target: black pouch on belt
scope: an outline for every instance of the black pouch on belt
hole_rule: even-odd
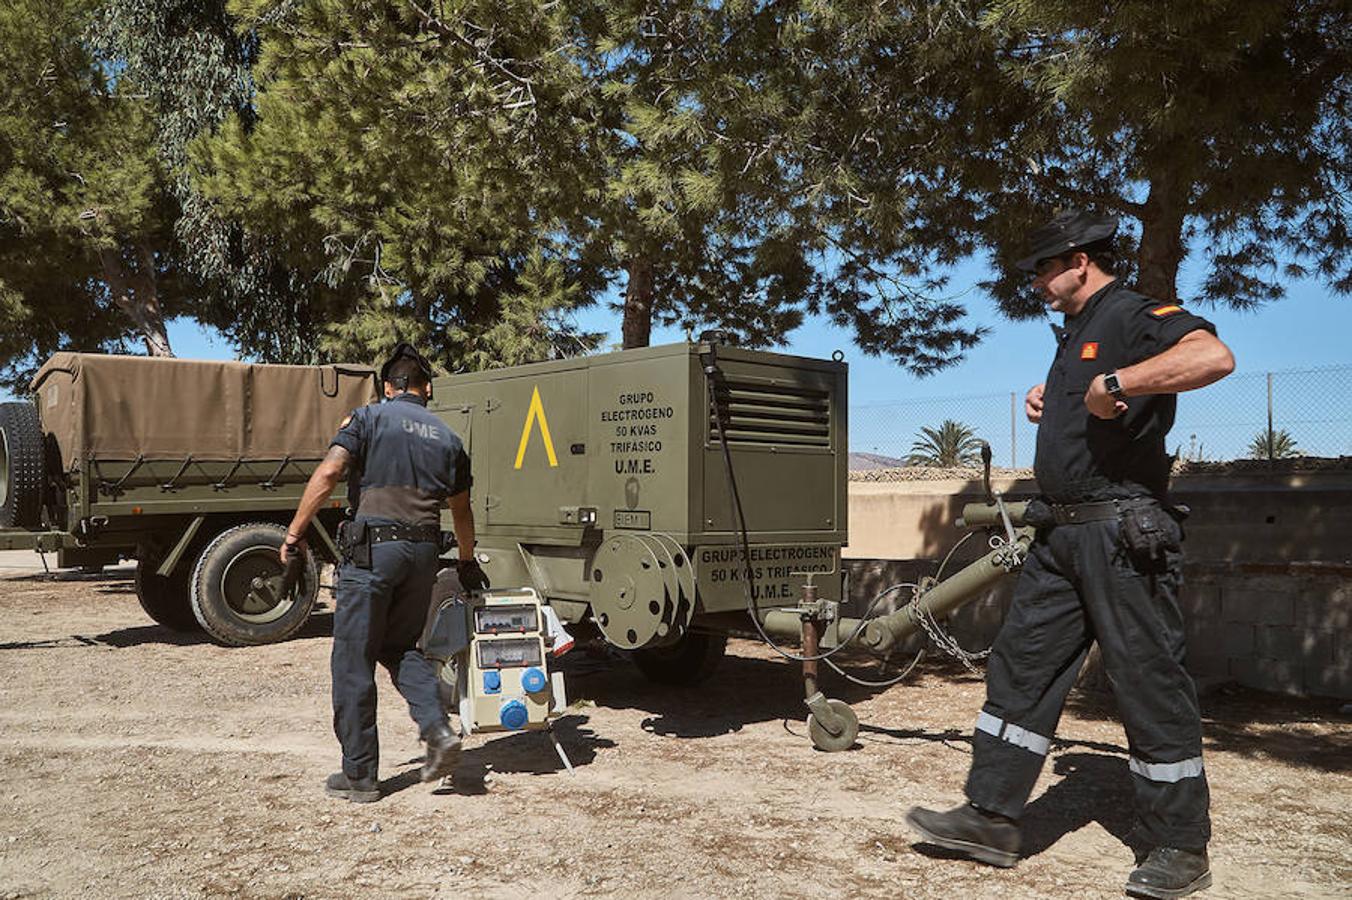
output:
[[[1165,552],[1172,541],[1172,536],[1166,529],[1165,519],[1168,513],[1156,503],[1123,505],[1120,523],[1121,544],[1135,560],[1144,565],[1157,565],[1163,561]]]
[[[1048,503],[1038,497],[1026,503],[1023,519],[1024,524],[1037,528],[1049,527],[1055,524],[1055,519]]]
[[[345,520],[339,526],[339,549],[345,561],[360,568],[371,569],[371,559],[370,538],[365,521],[355,520]]]

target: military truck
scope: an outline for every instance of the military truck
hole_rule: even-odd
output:
[[[213,639],[232,646],[285,640],[305,624],[318,594],[317,559],[337,560],[333,534],[347,504],[345,494],[335,493],[311,530],[313,554],[293,596],[282,595],[283,568],[276,555],[304,486],[346,413],[377,398],[376,374],[369,366],[292,366],[62,353],[53,356],[32,379],[33,400],[0,404],[0,549],[54,551],[61,566],[106,565],[125,558],[136,560],[135,587],[141,606],[153,620],[177,631],[205,630]]]

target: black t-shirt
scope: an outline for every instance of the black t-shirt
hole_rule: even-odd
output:
[[[470,489],[470,462],[460,439],[444,421],[426,409],[414,394],[403,393],[384,403],[375,403],[356,409],[342,425],[331,443],[343,447],[353,456],[349,494],[358,518],[378,523],[437,524],[446,498]]]
[[[1214,325],[1176,305],[1153,300],[1126,288],[1115,280],[1092,296],[1078,315],[1066,317],[1064,329],[1058,329],[1058,349],[1045,383],[1043,415],[1038,429],[1035,474],[1043,495],[1054,502],[1069,503],[1150,495],[1165,498],[1170,464],[1164,440],[1174,421],[1177,400],[1174,394],[1128,397],[1126,414],[1108,421],[1092,415],[1082,400],[1093,378],[1158,355],[1197,328],[1215,334]]]

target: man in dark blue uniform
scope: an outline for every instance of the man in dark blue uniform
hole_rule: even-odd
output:
[[[449,506],[458,549],[460,582],[470,590],[489,586],[474,557],[474,524],[469,501],[470,463],[461,442],[445,422],[424,408],[431,394],[431,368],[410,344],[400,343],[380,372],[386,401],[355,409],[341,425],[326,456],[309,481],[281,552],[284,563],[293,552],[304,552],[304,534],[317,510],[346,475],[355,516],[340,529],[339,546],[343,558],[338,570],[331,665],[334,728],[342,749],[342,770],[327,778],[326,793],[360,803],[379,800],[375,664],[383,665],[406,702],[428,750],[420,778],[431,782],[451,773],[458,757],[460,739],[451,729],[439,697],[435,669],[416,646],[427,617],[441,549],[440,510]]]
[[[1012,866],[1018,858],[1021,839],[1018,820],[1048,752],[1063,705],[1092,643],[1096,641],[1126,729],[1140,836],[1151,850],[1127,879],[1128,895],[1175,898],[1209,886],[1209,793],[1203,768],[1200,718],[1194,685],[1184,666],[1184,628],[1177,600],[1182,578],[1180,511],[1168,506],[1166,436],[1174,421],[1177,393],[1210,384],[1234,370],[1233,358],[1210,324],[1173,302],[1154,301],[1126,288],[1114,277],[1111,244],[1117,220],[1071,210],[1032,234],[1030,255],[1019,262],[1054,310],[1065,314],[1064,326],[1053,326],[1059,344],[1047,379],[1026,395],[1026,414],[1038,427],[1035,472],[1042,496],[1029,507],[1027,522],[1039,528],[1014,591],[1012,605],[989,658],[986,703],[977,718],[966,805],[942,813],[915,807],[906,819],[928,841],[993,865]]]

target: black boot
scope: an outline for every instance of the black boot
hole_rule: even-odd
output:
[[[975,860],[999,867],[1012,867],[1018,861],[1021,838],[1019,826],[1010,818],[982,810],[969,803],[945,812],[938,812],[918,807],[912,808],[906,817],[906,822],[928,842],[947,849],[958,851]]]
[[[381,796],[378,781],[374,778],[350,778],[342,772],[337,772],[327,777],[325,784],[325,791],[327,795],[344,799],[354,802],[365,803],[378,801]]]
[[[1131,873],[1125,887],[1126,895],[1151,898],[1178,898],[1209,887],[1213,882],[1206,850],[1189,850],[1167,847],[1153,849],[1145,860]]]
[[[460,738],[448,725],[444,724],[434,728],[423,737],[426,742],[426,760],[421,771],[421,781],[430,782],[452,774],[457,764],[461,746]]]

